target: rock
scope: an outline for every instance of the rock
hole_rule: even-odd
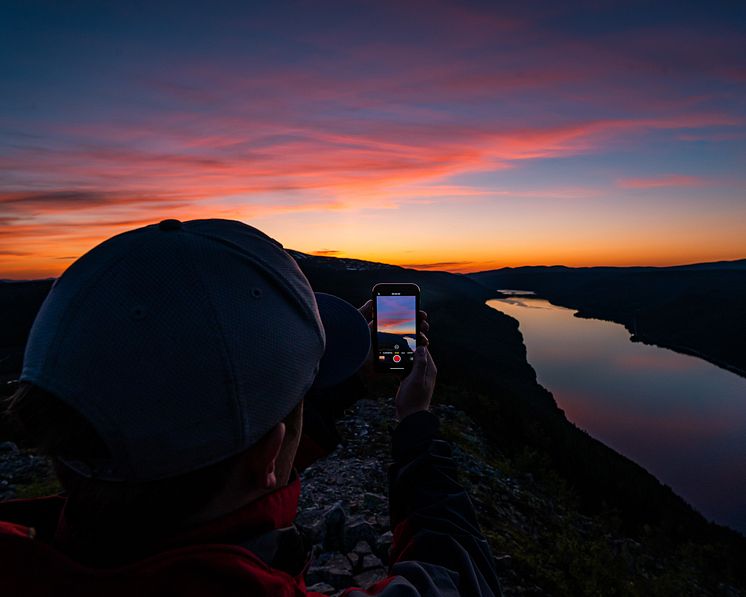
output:
[[[37,457],[32,454],[28,454],[18,450],[17,446],[11,442],[5,442],[2,444],[7,446],[5,451],[0,452],[0,479],[4,479],[19,484],[37,482],[40,478],[45,478],[50,475],[51,465],[47,459]]]
[[[308,584],[313,584],[323,582],[331,584],[333,588],[337,589],[346,587],[352,585],[352,567],[349,561],[344,555],[337,553],[328,558],[325,562],[314,565],[309,568],[306,579]]]
[[[381,510],[385,510],[388,504],[388,500],[385,496],[378,494],[367,492],[363,495],[362,505],[366,509],[376,511]]]
[[[0,455],[13,454],[18,454],[20,451],[17,445],[10,441],[0,442]]]
[[[361,556],[353,551],[347,554],[347,557],[352,567],[353,571],[358,570],[361,563]]]
[[[4,501],[9,500],[16,499],[17,495],[13,486],[8,485],[4,487],[0,487],[0,501]]]
[[[324,509],[313,508],[311,509],[301,510],[296,518],[295,523],[305,535],[312,545],[319,545],[324,542],[326,534],[326,521],[324,517]]]
[[[376,517],[376,522],[375,524],[379,527],[387,529],[391,528],[390,527],[390,518],[388,514],[378,514]]]
[[[367,541],[359,541],[355,546],[353,550],[356,553],[362,555],[372,553],[371,547]]]
[[[387,531],[378,537],[375,542],[375,552],[384,562],[388,563],[389,552],[393,539],[393,534],[391,531]]]
[[[375,542],[377,534],[375,529],[372,524],[365,520],[359,520],[349,523],[344,530],[344,538],[346,551],[350,551],[361,541],[365,541],[369,543]]]
[[[335,591],[335,587],[325,582],[318,582],[311,586],[307,586],[307,592],[330,593]]]
[[[388,576],[387,571],[383,568],[378,568],[376,569],[368,570],[354,576],[353,580],[355,585],[365,589],[369,587],[373,584],[387,577]]]
[[[349,561],[345,556],[338,554],[330,559],[326,566],[327,581],[336,588],[343,588],[352,584],[352,567]]]
[[[374,554],[368,554],[363,556],[362,565],[363,570],[367,570],[382,567],[383,565],[382,561]]]
[[[336,502],[324,513],[325,529],[323,541],[324,550],[329,551],[340,551],[344,549],[345,543],[345,522],[346,516],[341,504],[341,502]]]
[[[306,526],[299,525],[308,538],[312,545],[318,545],[323,544],[326,538],[326,525],[324,519],[320,519]]]
[[[495,559],[495,564],[498,572],[505,572],[512,568],[512,557],[509,555],[504,555],[500,556],[495,556],[494,561]]]

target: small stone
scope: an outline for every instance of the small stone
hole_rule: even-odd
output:
[[[328,568],[328,580],[335,588],[343,588],[351,586],[353,583],[353,576],[351,570],[344,568]]]
[[[377,538],[376,542],[376,553],[382,548],[387,550],[391,545],[393,541],[393,535],[392,531],[387,531],[382,534]]]
[[[356,553],[362,555],[372,553],[369,543],[366,541],[359,541],[355,546],[353,550]]]
[[[319,557],[320,562],[316,565],[310,567],[306,576],[306,583],[313,584],[324,582],[331,584],[335,588],[346,587],[352,584],[352,567],[348,559],[342,554],[337,553],[331,555],[328,559]]]
[[[365,520],[359,520],[348,525],[345,529],[344,539],[347,551],[352,551],[353,546],[357,545],[358,542],[363,541],[371,542],[375,541],[376,536],[376,532],[373,526]]]
[[[387,577],[387,571],[383,568],[379,568],[366,571],[354,576],[353,580],[356,585],[362,588],[369,588],[373,584]]]
[[[503,572],[508,570],[512,568],[512,557],[508,554],[500,556],[495,556],[494,558],[496,567],[499,572]]]
[[[379,527],[386,528],[386,529],[390,528],[390,518],[388,514],[380,514],[376,516],[376,523]]]
[[[326,593],[330,593],[336,589],[328,583],[324,582],[317,582],[311,586],[307,586],[307,591],[310,592]]]
[[[347,557],[341,554],[335,554],[328,560],[327,565],[329,567],[333,567],[341,569],[351,570],[351,565]]]
[[[367,492],[363,496],[363,505],[365,509],[371,510],[375,510],[384,508],[387,504],[387,498],[383,495]]]
[[[364,571],[365,570],[381,567],[384,565],[377,556],[373,554],[368,554],[363,557],[362,566]]]
[[[327,511],[324,516],[325,524],[325,534],[323,542],[324,549],[328,551],[337,551],[343,549],[345,542],[345,513],[340,502],[335,502]]]
[[[14,454],[18,454],[20,451],[18,447],[14,442],[9,441],[0,442],[0,454],[8,454],[6,453]]]
[[[361,556],[353,551],[347,554],[347,557],[354,571],[355,570],[357,569],[359,564],[360,564],[360,558]]]
[[[304,525],[298,525],[307,537],[312,545],[319,545],[324,543],[326,536],[326,525],[324,520],[320,519],[310,524]]]

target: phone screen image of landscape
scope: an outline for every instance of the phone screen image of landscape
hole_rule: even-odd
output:
[[[377,296],[376,304],[377,322],[377,337],[378,359],[380,364],[393,369],[409,367],[413,359],[413,354],[416,348],[416,296]]]

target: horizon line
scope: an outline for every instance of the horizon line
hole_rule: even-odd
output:
[[[394,264],[381,261],[376,261],[354,257],[323,255],[318,255],[289,248],[285,251],[301,254],[308,257],[341,260],[351,260],[374,264],[385,265],[418,271],[446,272],[454,274],[467,275],[497,271],[507,269],[540,268],[591,269],[595,268],[632,269],[642,268],[651,269],[663,269],[692,267],[705,265],[732,264],[746,261],[746,257],[731,259],[720,259],[712,261],[699,261],[661,265],[606,265],[602,264],[594,265],[577,265],[573,266],[555,263],[551,264],[535,264],[509,265],[488,269],[477,269],[465,271],[459,271],[455,269],[427,267],[428,263],[418,264]],[[64,271],[59,276],[24,277],[14,278],[4,276],[0,278],[0,283],[33,282],[39,281],[56,280]],[[433,266],[440,265],[444,262],[432,262]]]

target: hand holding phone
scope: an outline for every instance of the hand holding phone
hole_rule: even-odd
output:
[[[412,371],[400,383],[395,400],[396,416],[400,421],[410,414],[421,411],[429,410],[430,403],[432,398],[437,374],[437,369],[427,346],[418,346],[415,352]]]
[[[379,369],[406,373],[411,371],[414,360],[414,356],[420,334],[420,289],[416,284],[390,283],[382,283],[374,286],[372,291],[373,313],[373,357]]]

